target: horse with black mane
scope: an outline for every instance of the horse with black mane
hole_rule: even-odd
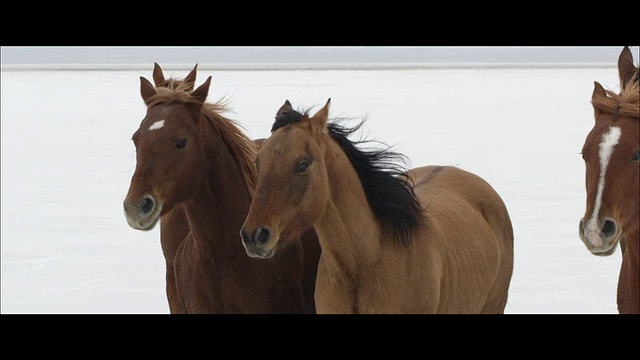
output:
[[[323,313],[504,313],[513,269],[513,228],[506,206],[493,188],[476,175],[452,166],[427,166],[406,170],[394,162],[405,157],[388,149],[376,150],[361,150],[362,142],[348,139],[363,123],[353,128],[343,126],[338,120],[328,121],[330,101],[312,117],[305,111],[295,111],[287,100],[277,113],[270,137],[265,140],[257,155],[258,176],[254,196],[240,235],[242,243],[250,256],[267,261],[283,256],[292,244],[289,240],[310,227],[315,227],[322,249],[318,271],[315,296],[317,311]]]

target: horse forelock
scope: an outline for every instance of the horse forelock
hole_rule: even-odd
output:
[[[297,110],[287,110],[289,111],[284,111],[277,114],[275,118],[274,124],[272,125],[271,132],[288,125],[296,123],[301,120],[309,117],[309,110],[295,111]]]
[[[167,88],[173,90],[183,90],[186,92],[190,92],[192,89],[193,84],[187,83],[183,80],[173,78],[169,78],[157,84],[156,83],[156,88],[161,88],[159,87]]]
[[[638,120],[640,120],[640,83],[634,79],[630,79],[622,88],[621,92],[618,94],[610,90],[605,90],[605,95],[595,94],[592,100],[592,103],[595,108],[605,113],[614,114],[618,114]]]
[[[174,103],[193,104],[199,104],[199,101],[193,97],[190,93],[185,91],[180,87],[174,89],[166,87],[156,87],[156,94],[150,97],[146,102],[149,109],[159,104],[170,104]]]

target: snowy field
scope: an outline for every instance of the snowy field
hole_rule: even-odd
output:
[[[589,254],[576,232],[585,207],[584,166],[579,152],[594,120],[590,102],[594,79],[612,90],[619,90],[614,57],[610,67],[542,68],[486,68],[398,70],[199,71],[197,85],[213,75],[209,101],[230,97],[232,113],[226,114],[244,125],[250,138],[267,137],[276,111],[287,98],[298,108],[319,107],[332,97],[331,116],[369,118],[363,128],[368,137],[392,145],[411,159],[411,167],[432,164],[457,166],[482,176],[500,193],[511,214],[515,235],[515,265],[506,314],[617,314],[615,294],[621,258],[619,248],[612,257],[600,258]],[[151,79],[152,62],[146,71],[3,71],[1,77],[1,187],[1,313],[6,314],[165,314],[169,312],[165,294],[164,263],[159,240],[159,226],[151,232],[135,231],[128,226],[121,208],[135,164],[135,149],[130,139],[145,114],[145,107],[139,93],[139,75]],[[165,69],[165,74],[183,77],[188,71]]]

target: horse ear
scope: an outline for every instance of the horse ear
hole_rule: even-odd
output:
[[[285,102],[276,113],[276,117],[283,113],[287,112],[292,111],[292,106],[288,99]]]
[[[632,80],[634,76],[637,76],[638,68],[634,66],[632,54],[628,46],[625,46],[621,52],[618,61],[618,66],[620,85],[622,90],[628,82]]]
[[[594,89],[592,95],[592,103],[596,96],[602,97],[606,97],[606,92],[605,90],[599,82],[595,81],[594,82]],[[594,115],[596,119],[596,121],[599,115],[599,111],[594,105]]]
[[[153,79],[156,86],[160,86],[165,80],[163,73],[163,71],[158,63],[154,62]]]
[[[140,81],[141,89],[140,87],[141,95],[145,103],[148,104],[148,100],[153,96],[157,94],[157,92],[153,84],[152,84],[145,78],[141,76],[140,77]]]
[[[212,76],[209,76],[205,82],[192,92],[192,96],[197,99],[200,103],[204,103],[206,101],[208,94]]]
[[[183,82],[189,85],[184,90],[188,92],[193,91],[195,84],[198,64],[196,63],[194,67],[188,75],[184,78]]]
[[[325,105],[314,115],[313,116],[310,120],[311,123],[317,126],[320,126],[323,131],[326,131],[326,127],[328,119],[329,110],[330,106],[331,98],[329,98]]]
[[[592,96],[592,99],[598,95],[598,96],[602,96],[606,97],[606,92],[602,85],[599,82],[595,81],[594,82],[594,88]]]

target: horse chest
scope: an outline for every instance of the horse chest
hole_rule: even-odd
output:
[[[430,291],[430,289],[437,289],[437,279],[429,274],[434,273],[425,269],[415,262],[411,255],[395,261],[391,258],[377,270],[367,272],[367,276],[362,279],[357,291],[358,308],[361,313],[385,313],[389,314],[410,313],[431,313],[435,311],[438,301],[438,291]]]
[[[319,313],[368,313],[373,314],[416,313],[433,312],[438,300],[430,299],[430,295],[423,290],[429,287],[424,285],[425,279],[419,276],[420,272],[410,260],[389,258],[368,265],[359,267],[357,271],[349,272],[343,267],[336,266],[335,260],[326,257],[320,261],[316,291],[316,303]]]
[[[221,296],[221,279],[211,264],[198,258],[192,259],[187,259],[184,257],[180,257],[181,261],[177,261],[175,268],[176,276],[176,286],[178,294],[188,313],[222,313],[224,308]]]

